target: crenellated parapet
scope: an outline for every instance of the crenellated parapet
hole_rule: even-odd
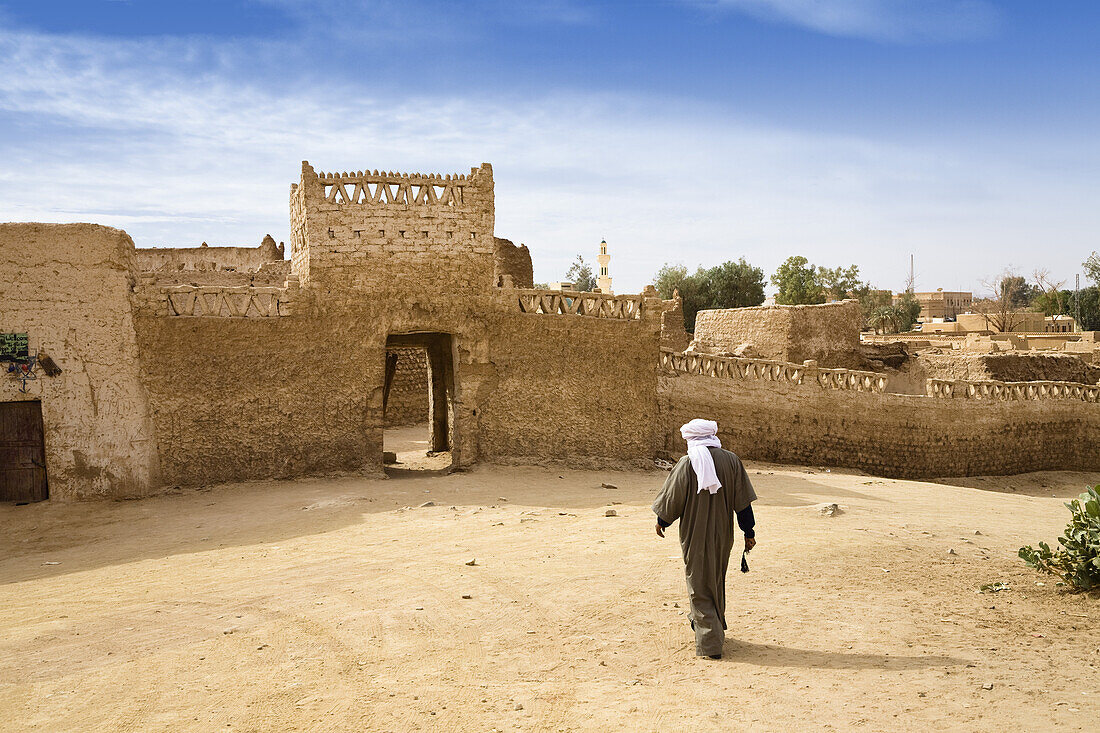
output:
[[[888,381],[884,375],[873,372],[843,369],[820,368],[809,364],[797,364],[772,360],[716,356],[703,353],[679,352],[669,349],[660,349],[660,367],[665,371],[728,379],[785,382],[799,385],[816,383],[820,388],[875,393],[885,393]]]
[[[462,207],[465,203],[467,187],[478,185],[482,173],[481,169],[473,168],[469,177],[458,174],[434,174],[381,172],[377,170],[336,173],[316,173],[324,192],[324,200],[335,205],[386,206],[425,206]]]
[[[304,160],[300,182],[290,187],[292,264],[304,288],[318,282],[324,287],[365,290],[432,284],[441,291],[487,290],[494,284],[495,218],[493,172],[489,163],[472,169],[469,174],[401,173],[386,171],[317,172]]]

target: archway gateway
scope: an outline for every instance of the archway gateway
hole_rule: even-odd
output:
[[[451,450],[454,444],[454,340],[451,334],[432,332],[389,334],[386,343],[386,358],[383,403],[384,412],[393,409],[406,409],[409,402],[403,402],[401,408],[396,408],[394,388],[398,383],[407,388],[409,379],[398,370],[407,368],[410,363],[409,354],[420,354],[426,366],[426,376],[419,382],[427,401],[427,422],[391,428],[384,436],[384,464],[388,469],[405,470],[436,470],[449,468],[452,462]]]

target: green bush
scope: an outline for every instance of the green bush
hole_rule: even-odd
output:
[[[1038,550],[1028,546],[1019,549],[1019,556],[1030,566],[1038,570],[1059,576],[1063,581],[1079,590],[1089,590],[1100,587],[1100,493],[1096,487],[1091,487],[1078,498],[1066,504],[1072,515],[1071,520],[1059,542],[1062,547],[1053,551],[1045,542],[1040,542]]]

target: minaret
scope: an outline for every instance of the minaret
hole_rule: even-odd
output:
[[[596,283],[601,293],[612,294],[612,279],[609,275],[608,265],[610,258],[607,252],[607,245],[606,240],[602,240],[600,244],[600,251],[597,260],[599,267],[599,272]]]

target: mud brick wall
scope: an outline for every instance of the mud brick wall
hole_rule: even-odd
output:
[[[63,372],[51,378],[38,368],[38,379],[27,383],[28,393],[20,393],[18,381],[0,373],[0,401],[40,400],[44,420],[47,477],[51,499],[65,500],[142,495],[160,487],[157,446],[145,390],[139,378],[138,357],[129,293],[135,278],[132,241],[124,231],[92,224],[0,224],[0,332],[27,332],[31,350],[48,354]]]
[[[199,485],[241,480],[281,478],[330,472],[375,471],[380,464],[381,391],[384,375],[384,345],[373,326],[358,319],[320,318],[305,305],[298,316],[251,318],[152,315],[145,308],[139,310],[136,325],[143,380],[148,387],[165,485]]]
[[[642,319],[624,320],[565,315],[510,314],[498,321],[492,354],[492,378],[486,381],[481,410],[481,455],[488,460],[513,459],[538,462],[550,459],[585,459],[589,464],[603,458],[619,463],[641,462],[653,456],[657,410],[656,361],[660,336],[660,301],[650,300]]]
[[[659,377],[660,452],[680,456],[687,450],[678,432],[682,424],[695,417],[717,420],[723,445],[744,458],[807,465],[849,467],[888,477],[915,478],[967,475],[999,475],[1041,470],[1100,470],[1100,404],[1069,400],[985,401],[822,389],[817,383],[800,384],[763,380],[738,380],[665,372]]]
[[[389,347],[387,353],[396,353],[398,357],[396,369],[390,389],[385,414],[385,423],[386,427],[413,425],[427,422],[429,417],[428,378],[427,355],[425,349],[409,347]]]
[[[137,268],[142,271],[175,272],[256,272],[265,264],[283,261],[285,246],[281,244],[277,245],[271,236],[267,235],[258,247],[242,247],[206,246],[180,248],[160,247],[136,249],[134,255]]]
[[[496,242],[494,237],[495,215],[492,167],[486,164],[464,175],[415,174],[369,171],[318,174],[308,163],[303,163],[300,183],[291,188],[292,259],[302,285],[351,290],[368,290],[378,295],[418,292],[453,293],[472,290],[487,292],[494,283]]]
[[[741,344],[751,344],[751,356],[797,363],[810,359],[818,360],[822,366],[845,366],[851,353],[858,351],[862,317],[858,301],[850,300],[820,305],[765,306],[699,311],[694,336],[696,349],[711,353],[731,353]]]

